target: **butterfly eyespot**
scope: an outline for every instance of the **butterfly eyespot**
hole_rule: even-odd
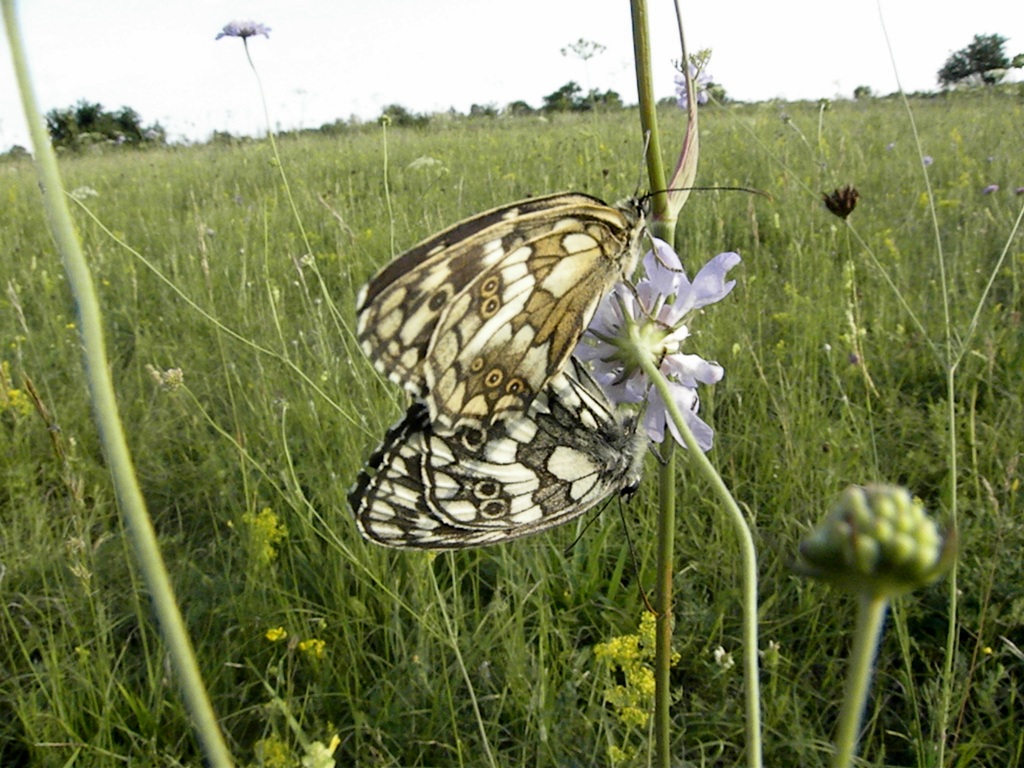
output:
[[[493,519],[508,515],[508,504],[503,500],[494,499],[486,502],[480,505],[479,510],[482,516]]]
[[[484,385],[489,389],[493,389],[499,387],[504,379],[504,372],[499,368],[494,368],[489,372],[484,379]]]
[[[528,387],[525,381],[519,378],[511,378],[505,387],[506,394],[519,395],[523,395],[528,391]]]
[[[500,487],[496,480],[481,480],[474,485],[473,492],[476,497],[482,499],[495,499],[498,495],[500,491]]]
[[[501,302],[499,298],[495,297],[490,297],[482,305],[480,309],[480,314],[484,319],[488,319],[493,316],[501,307]]]
[[[460,431],[459,440],[462,445],[469,451],[475,453],[486,443],[487,435],[483,429],[475,428],[466,428]]]
[[[501,281],[496,275],[487,279],[481,286],[479,292],[482,297],[488,297],[496,295],[501,286]]]
[[[484,359],[480,357],[476,357],[470,364],[468,369],[470,373],[476,374],[483,370],[485,363]]]

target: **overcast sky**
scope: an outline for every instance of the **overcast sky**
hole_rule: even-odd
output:
[[[503,105],[519,99],[540,107],[543,97],[573,79],[585,88],[616,89],[629,104],[636,100],[628,0],[337,0],[333,2],[306,0],[102,0],[21,0],[20,17],[39,101],[44,111],[86,99],[112,110],[127,105],[141,114],[144,123],[161,122],[172,139],[206,139],[214,129],[255,135],[266,130],[257,89],[239,39],[213,39],[231,19],[251,19],[271,27],[270,38],[250,38],[250,48],[266,91],[273,127],[315,127],[342,117],[376,118],[384,105],[398,103],[415,112],[468,110],[473,103]],[[998,33],[1008,38],[1007,55],[1024,52],[1024,11],[1019,0],[893,0],[841,2],[822,0],[724,0],[700,3],[682,1],[689,50],[713,49],[710,73],[734,99],[747,100],[849,97],[859,84],[881,94],[897,90],[896,72],[907,91],[936,89],[936,73],[951,52],[967,45],[975,34]],[[673,61],[679,58],[671,1],[650,0],[657,96],[672,95]],[[28,140],[13,79],[7,40],[0,40],[0,151]],[[586,63],[560,50],[580,38],[601,43],[607,49]],[[895,59],[895,71],[886,44],[886,29]]]

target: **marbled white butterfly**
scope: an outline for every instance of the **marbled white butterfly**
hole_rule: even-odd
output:
[[[348,495],[361,534],[380,544],[398,548],[450,549],[498,543],[533,534],[576,518],[613,492],[631,489],[639,483],[648,440],[633,411],[616,410],[582,364],[570,357],[565,372],[556,375],[525,411],[488,425],[438,429],[423,402],[414,403],[402,421],[391,429]]]
[[[565,193],[513,203],[471,217],[420,243],[385,266],[362,289],[357,300],[357,337],[363,350],[380,372],[426,403],[433,426],[447,428],[474,426],[486,430],[498,419],[521,414],[564,366],[602,298],[616,281],[630,276],[637,262],[644,216],[636,201],[614,206],[580,193]]]

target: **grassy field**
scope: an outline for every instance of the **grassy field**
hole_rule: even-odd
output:
[[[267,142],[65,157],[65,183],[85,204],[75,215],[103,302],[113,374],[137,469],[217,713],[241,765],[297,766],[303,740],[339,740],[338,765],[481,766],[547,766],[645,765],[649,726],[624,716],[606,697],[623,679],[594,647],[638,630],[655,562],[655,472],[619,515],[614,500],[569,550],[583,524],[515,543],[452,555],[391,552],[361,541],[344,494],[403,404],[397,388],[379,379],[352,339],[354,294],[379,265],[428,234],[477,211],[529,195],[572,189],[614,200],[637,192],[642,147],[633,111],[614,115],[436,121],[425,129],[366,129],[335,137],[294,137],[279,143],[294,210]],[[828,762],[854,611],[853,599],[791,572],[799,541],[847,483],[904,483],[946,521],[955,470],[961,544],[952,675],[942,674],[952,604],[947,580],[896,602],[881,647],[862,746],[865,766],[935,766],[943,701],[948,701],[947,766],[1024,765],[1024,502],[1020,485],[1024,447],[1024,256],[1014,222],[1024,201],[1024,111],[1018,91],[913,101],[920,152],[907,113],[896,100],[710,108],[702,112],[700,184],[757,188],[771,198],[732,191],[694,192],[682,216],[677,243],[690,274],[720,250],[742,254],[735,292],[696,321],[692,350],[725,366],[725,380],[702,394],[702,414],[717,431],[712,457],[748,514],[759,547],[765,764],[821,767]],[[43,217],[30,165],[0,164],[0,334],[5,396],[0,402],[0,765],[157,766],[202,764],[125,538],[91,418],[71,297]],[[739,656],[739,548],[704,482],[680,462],[674,736],[680,766],[733,766],[743,762],[742,676],[721,652]],[[824,210],[820,194],[850,182],[862,193],[848,226]],[[681,138],[682,115],[665,112],[665,137]],[[950,463],[950,404],[955,410],[956,464]],[[956,397],[948,403],[947,376],[953,359]],[[159,373],[181,368],[182,388]],[[636,566],[624,542],[624,526],[636,549]]]

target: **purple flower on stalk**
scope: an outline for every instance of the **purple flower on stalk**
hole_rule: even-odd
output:
[[[924,166],[931,166],[934,162],[933,156],[928,155],[922,156],[922,162]]]
[[[697,105],[705,105],[709,100],[708,88],[713,82],[712,78],[707,72],[697,68],[694,64],[688,64],[690,76],[694,83]],[[675,77],[677,103],[680,109],[687,110],[689,105],[686,84],[686,79],[684,73],[678,73]]]
[[[998,184],[988,184],[982,191],[982,195],[988,195],[999,191],[1000,188]]]
[[[1024,194],[1024,186],[1020,186],[1015,188],[1014,193],[1016,195],[1020,195]]]
[[[247,38],[262,34],[262,35],[269,39],[269,33],[271,29],[263,24],[250,20],[246,21],[234,20],[223,27],[222,31],[215,37],[215,41],[223,37],[240,37],[244,42]]]
[[[579,359],[591,362],[595,377],[613,401],[619,403],[647,403],[643,424],[649,436],[655,443],[664,441],[666,426],[681,445],[682,439],[667,410],[664,400],[645,375],[637,359],[638,354],[648,354],[668,380],[672,398],[686,419],[702,451],[712,447],[713,430],[697,416],[699,401],[697,384],[714,384],[724,376],[721,365],[682,351],[684,343],[691,334],[687,321],[694,311],[721,300],[734,288],[735,280],[726,282],[726,273],[742,260],[738,254],[730,252],[720,254],[707,263],[691,282],[683,270],[679,257],[666,242],[654,239],[655,249],[644,256],[643,264],[646,275],[634,288],[620,282],[602,301],[586,333],[574,353]],[[638,351],[629,336],[635,326],[643,349]]]

